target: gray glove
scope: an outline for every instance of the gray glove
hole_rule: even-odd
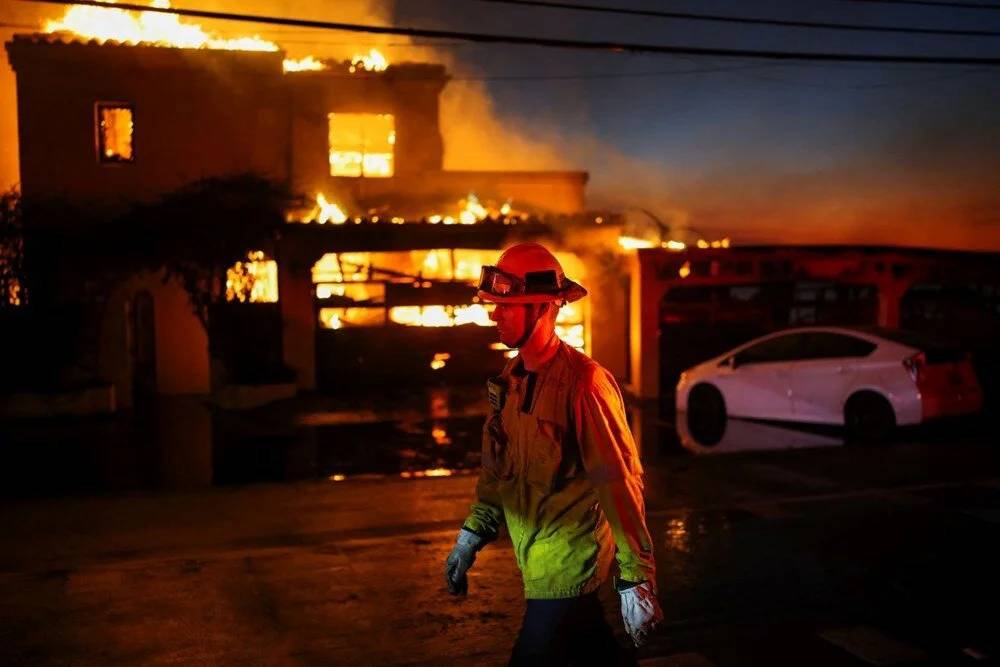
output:
[[[447,586],[450,594],[464,596],[467,592],[467,572],[474,562],[476,553],[484,544],[483,538],[463,528],[459,533],[455,545],[446,560],[445,571]]]

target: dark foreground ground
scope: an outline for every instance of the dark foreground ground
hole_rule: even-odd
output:
[[[456,600],[443,592],[443,563],[470,502],[475,477],[460,471],[448,477],[350,476],[340,483],[324,478],[269,483],[143,487],[10,497],[0,505],[0,665],[58,665],[504,665],[524,608],[510,544],[502,540],[482,551],[470,576],[470,597]],[[872,448],[845,447],[826,435],[801,434],[801,442],[821,447],[692,457],[664,444],[644,445],[650,530],[654,533],[665,626],[639,654],[647,665],[921,665],[986,664],[1000,653],[1000,445],[984,419],[910,432],[894,443]],[[623,642],[616,594],[604,590],[606,609]],[[219,464],[218,451],[175,466],[182,470]],[[794,430],[779,438],[769,430],[769,442],[786,445],[800,437]],[[747,442],[735,421],[727,438]],[[759,425],[746,425],[747,433],[760,435]]]

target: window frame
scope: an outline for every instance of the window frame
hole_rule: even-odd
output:
[[[119,166],[136,164],[136,134],[135,130],[136,118],[135,103],[122,101],[102,100],[94,103],[94,116],[95,148],[98,163],[103,166]],[[119,158],[110,158],[105,155],[104,137],[101,126],[103,109],[125,109],[129,111],[132,123],[132,129],[130,138],[131,148],[131,157],[127,159]]]
[[[788,363],[802,360],[803,356],[793,356],[788,358],[757,361],[748,361],[741,359],[746,353],[774,343],[777,341],[795,338],[799,339],[797,348],[801,348],[801,352],[805,352],[804,341],[805,332],[794,332],[773,336],[748,346],[738,351],[731,355],[733,368],[765,364],[778,363]]]
[[[814,332],[806,332],[805,337],[804,354],[803,361],[820,361],[834,359],[859,359],[867,357],[874,353],[878,346],[877,344],[859,337],[844,333],[818,331]],[[831,340],[836,339],[838,344],[846,344],[848,341],[858,347],[863,347],[868,350],[862,354],[844,354],[817,356],[814,352],[813,341],[823,336]]]
[[[373,178],[378,179],[395,178],[397,171],[396,135],[396,112],[329,111],[326,115],[328,170],[329,175],[334,178],[347,178],[358,179]],[[367,139],[363,126],[359,125],[359,133],[362,143],[358,152],[361,157],[358,174],[334,174],[332,164],[329,159],[334,150],[331,139],[334,116],[355,116],[361,119],[366,116],[373,117],[387,117],[391,119],[391,129],[392,141],[387,142],[390,149],[390,174],[369,173],[365,167],[365,158],[369,155],[378,155],[382,152],[369,150]],[[345,152],[341,150],[336,152]]]

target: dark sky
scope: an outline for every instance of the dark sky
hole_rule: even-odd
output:
[[[285,46],[291,55],[344,56],[364,44],[379,43],[391,60],[432,59],[448,63],[454,77],[442,101],[447,167],[490,169],[555,168],[588,170],[590,205],[625,209],[633,221],[644,222],[643,207],[674,227],[694,229],[712,237],[730,234],[736,242],[767,241],[904,244],[948,247],[1000,249],[1000,67],[783,63],[735,59],[597,53],[532,47],[449,44],[413,47],[404,38],[302,31],[235,24],[205,24],[227,36],[259,33]],[[276,0],[176,2],[177,6],[322,19],[628,42],[767,50],[1000,56],[1000,37],[951,37],[861,33],[737,25],[508,6],[470,0]],[[827,0],[789,2],[721,1],[579,0],[596,4],[741,16],[864,24],[1000,31],[1000,9],[974,10]],[[0,107],[0,178],[15,179],[13,76],[6,67],[0,74],[4,102]],[[42,18],[60,16],[64,8],[0,0],[0,20],[35,25]],[[0,28],[4,40],[15,30]]]
[[[473,75],[607,76],[611,78],[491,81],[485,84],[499,116],[510,126],[523,128],[541,143],[552,145],[591,172],[592,201],[650,208],[666,220],[745,238],[905,243],[1000,247],[1000,68],[901,65],[776,63],[728,59],[593,53],[525,47],[452,46]],[[397,1],[397,24],[643,43],[793,51],[1000,56],[1000,37],[941,37],[765,27],[587,13],[446,0]],[[600,4],[725,15],[845,23],[1000,31],[1000,10],[980,11],[825,0],[790,2],[657,2],[601,0]],[[660,76],[634,76],[653,72],[668,72]]]

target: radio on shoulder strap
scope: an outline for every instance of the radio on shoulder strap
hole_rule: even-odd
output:
[[[503,376],[493,376],[487,380],[488,397],[491,409],[495,412],[502,411],[505,401],[508,388],[508,382]]]

